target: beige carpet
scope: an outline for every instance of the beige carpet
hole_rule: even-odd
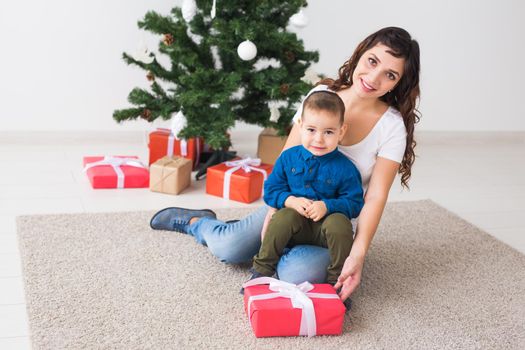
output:
[[[343,336],[304,338],[254,338],[244,312],[239,287],[248,275],[247,268],[222,264],[188,235],[150,230],[148,224],[152,212],[34,216],[19,217],[18,228],[33,349],[293,349],[525,349],[525,256],[498,241],[430,201],[389,203],[367,259],[362,286],[353,296],[354,305],[351,314],[346,316]],[[222,210],[220,217],[231,218],[246,214],[247,210]]]

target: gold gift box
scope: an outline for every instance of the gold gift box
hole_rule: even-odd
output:
[[[257,157],[260,158],[262,163],[275,164],[276,160],[279,156],[287,140],[287,136],[279,136],[276,129],[266,128],[260,134],[258,140],[258,144]]]
[[[178,194],[190,185],[191,179],[192,161],[188,159],[176,156],[171,157],[167,156],[159,159],[150,166],[150,191],[172,194]]]

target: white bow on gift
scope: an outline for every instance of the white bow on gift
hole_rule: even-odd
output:
[[[131,166],[139,168],[146,168],[146,166],[140,162],[140,160],[133,158],[126,158],[109,156],[105,156],[103,160],[97,161],[92,163],[86,164],[83,170],[85,173],[89,169],[95,167],[108,165],[112,166],[114,170],[117,175],[117,188],[124,188],[124,183],[125,175],[120,167],[123,165],[127,166]]]
[[[230,198],[230,192],[231,174],[240,169],[241,169],[248,173],[253,170],[259,172],[263,174],[265,181],[267,178],[267,174],[266,170],[257,167],[261,165],[261,159],[255,158],[246,157],[239,160],[229,161],[225,162],[225,165],[231,168],[226,171],[224,176],[223,191],[223,198],[228,199]]]
[[[186,139],[179,139],[178,135],[181,130],[186,126],[186,118],[181,110],[171,117],[171,123],[170,128],[156,128],[159,130],[164,130],[170,132],[168,137],[167,150],[166,156],[172,157],[174,153],[174,148],[175,140],[180,141],[180,154],[183,158],[188,156],[188,144]],[[200,143],[197,137],[195,140],[196,144],[195,157],[194,165],[199,164],[200,160]]]
[[[243,284],[243,288],[264,284],[269,284],[269,289],[275,293],[262,294],[258,295],[250,296],[248,302],[248,315],[251,315],[251,304],[256,300],[263,300],[281,297],[290,298],[293,308],[299,308],[303,310],[302,313],[299,335],[306,335],[309,337],[315,336],[317,332],[316,325],[316,320],[314,307],[311,298],[339,299],[338,294],[312,293],[308,292],[314,288],[312,284],[306,281],[298,285],[282,281],[269,277],[260,277],[249,281]]]

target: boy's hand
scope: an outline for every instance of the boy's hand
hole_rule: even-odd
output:
[[[327,212],[327,208],[325,203],[323,202],[325,201],[313,201],[306,209],[306,216],[316,222],[320,220],[325,216]]]
[[[300,214],[306,217],[308,217],[306,213],[307,207],[309,207],[313,201],[306,198],[302,197],[289,196],[284,203],[285,207],[294,209]]]

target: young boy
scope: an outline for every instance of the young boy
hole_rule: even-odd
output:
[[[335,284],[345,261],[349,254],[353,243],[352,225],[350,219],[358,216],[364,203],[360,173],[352,162],[336,149],[346,130],[344,122],[345,105],[336,93],[324,91],[317,91],[308,96],[304,102],[300,123],[301,131],[301,145],[285,150],[277,160],[272,172],[264,185],[264,201],[271,207],[278,209],[270,221],[259,252],[253,259],[252,278],[274,275],[280,257],[286,247],[302,244],[316,245],[328,248],[331,260],[327,270],[327,283]]]

